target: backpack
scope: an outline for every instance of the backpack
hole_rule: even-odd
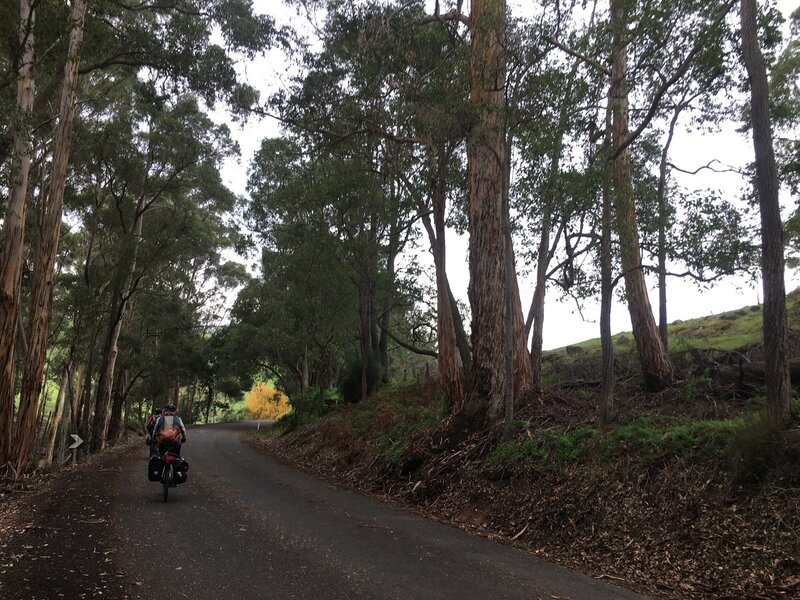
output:
[[[171,417],[164,417],[165,427],[159,431],[155,436],[155,442],[160,445],[180,445],[182,436],[181,429],[177,426],[173,425],[175,419]]]

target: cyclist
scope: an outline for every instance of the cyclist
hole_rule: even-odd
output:
[[[152,443],[153,430],[156,422],[162,413],[162,408],[153,408],[153,414],[149,418],[147,422],[145,427],[146,431],[146,443],[150,448],[150,455],[152,456],[156,450]]]
[[[153,432],[153,442],[157,444],[159,453],[163,455],[165,451],[169,449],[173,450],[176,455],[180,456],[181,444],[186,443],[186,430],[181,418],[175,414],[176,408],[174,404],[170,403],[163,408],[162,416],[158,417],[154,425]]]

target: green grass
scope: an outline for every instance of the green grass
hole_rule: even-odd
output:
[[[742,349],[762,342],[762,315],[760,307],[747,307],[717,315],[707,316],[680,322],[674,322],[668,326],[671,352],[678,352],[690,348],[713,349],[725,351]],[[566,347],[550,350],[544,355],[553,354],[572,360],[582,357],[599,355],[601,348],[599,337],[569,345],[581,348],[584,352],[572,356],[567,354]],[[789,327],[800,330],[800,290],[795,290],[786,297]],[[622,332],[613,336],[615,352],[635,351],[631,332]],[[628,344],[621,344],[620,340],[624,337],[628,339]]]
[[[572,463],[588,461],[604,464],[621,455],[633,455],[651,459],[664,455],[676,455],[695,460],[726,457],[731,450],[734,441],[741,432],[752,426],[753,418],[693,421],[647,413],[606,432],[593,427],[536,429],[531,431],[528,439],[506,441],[499,444],[487,459],[488,466],[497,467],[509,462],[532,461],[556,468]]]

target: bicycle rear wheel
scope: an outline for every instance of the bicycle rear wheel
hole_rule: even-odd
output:
[[[162,477],[163,489],[163,498],[164,502],[168,502],[168,497],[169,489],[172,479],[172,465],[168,464],[164,466],[164,472]]]

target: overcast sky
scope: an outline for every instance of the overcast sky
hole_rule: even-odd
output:
[[[723,280],[710,290],[699,290],[688,282],[670,278],[667,283],[669,320],[685,320],[759,303],[761,299],[760,281],[756,286],[741,279]],[[743,167],[753,160],[752,142],[749,136],[735,131],[739,123],[728,123],[717,134],[693,133],[683,130],[677,132],[671,150],[671,161],[682,168],[694,169],[714,158],[734,167]],[[562,303],[557,301],[558,291],[549,288],[546,308],[544,338],[544,349],[555,348],[599,336],[599,305],[588,302],[580,314],[573,302]],[[229,160],[223,168],[223,177],[230,188],[241,195],[245,193],[247,166],[262,138],[280,135],[280,129],[276,121],[252,119],[243,127],[232,124],[224,112],[215,111],[215,119],[229,123],[234,137],[240,144],[242,153],[239,161]],[[239,66],[251,85],[259,88],[264,96],[286,85],[287,64],[282,53],[276,50],[257,60]],[[448,232],[448,274],[455,294],[465,301],[468,281],[467,260],[467,239]],[[746,184],[739,175],[732,173],[715,174],[705,171],[702,178],[676,175],[679,185],[689,188],[713,188],[722,190],[733,198],[739,197]],[[299,28],[304,18],[277,0],[255,0],[256,9],[274,16],[280,24],[291,24]],[[630,321],[625,305],[616,302],[612,315],[612,328],[614,332],[630,330]],[[523,307],[526,313],[532,294],[532,276],[520,279]],[[798,0],[778,0],[777,5],[786,17],[799,6]],[[799,286],[800,280],[797,273],[787,271],[787,292]],[[529,2],[522,0],[509,0],[512,14],[519,14]],[[657,295],[654,279],[651,286],[651,302],[657,312]],[[797,200],[784,195],[783,200],[787,211]]]

